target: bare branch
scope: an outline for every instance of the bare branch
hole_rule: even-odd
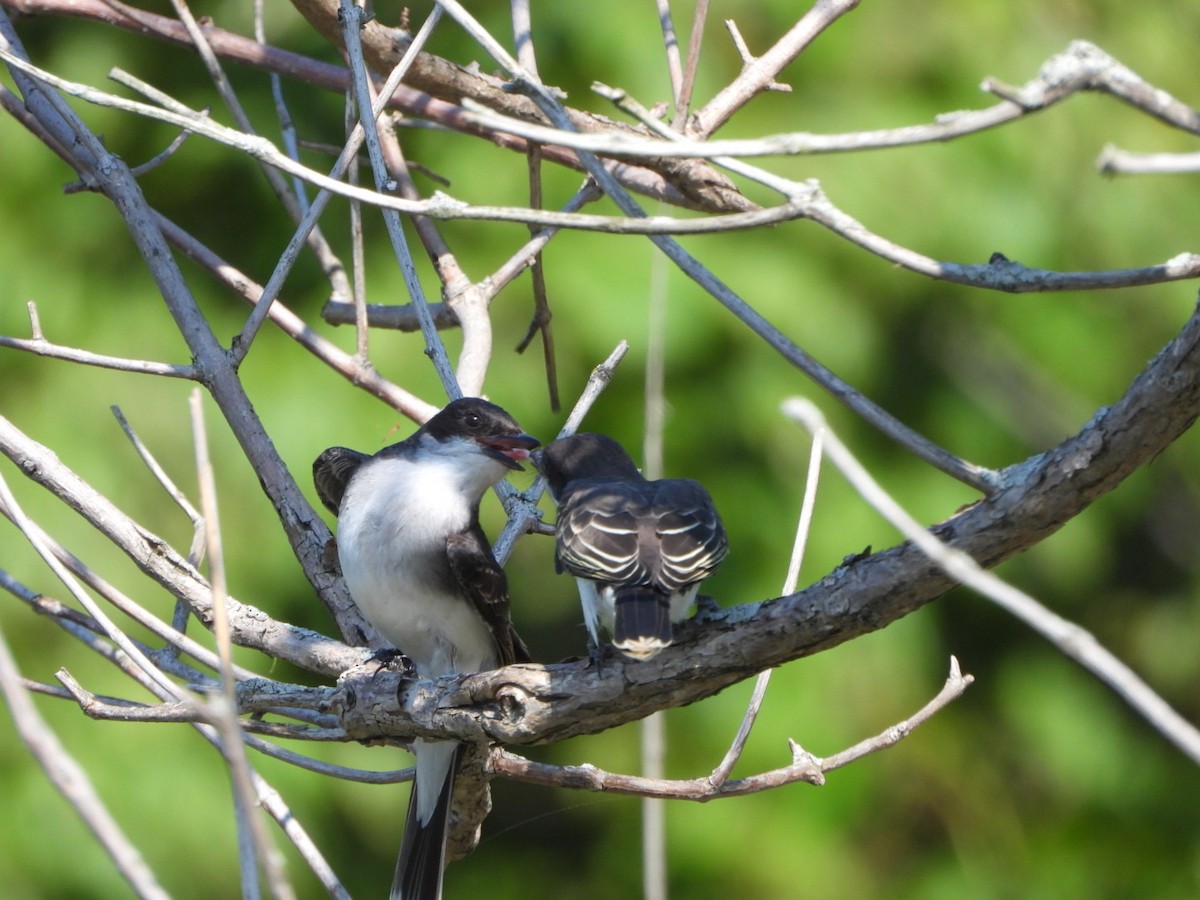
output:
[[[19,350],[50,358],[54,358],[82,364],[115,370],[191,380],[196,380],[198,376],[195,367],[190,365],[178,365],[141,360],[128,359],[93,353],[85,350],[51,343],[40,337],[24,339],[0,335],[0,347]]]
[[[53,785],[72,805],[111,858],[118,871],[140,897],[166,900],[169,896],[159,884],[134,844],[128,840],[95,791],[86,773],[68,753],[42,718],[20,683],[20,676],[4,636],[0,630],[0,690],[6,701],[18,733]]]
[[[528,148],[524,142],[480,131],[462,120],[460,107],[437,96],[458,100],[467,96],[510,113],[533,109],[525,98],[505,93],[496,80],[424,53],[411,82],[422,87],[398,86],[389,97],[389,106],[466,134],[481,137],[501,147],[524,153]],[[654,199],[684,207],[713,212],[746,211],[755,208],[726,178],[704,163],[664,160],[652,163],[656,168],[614,164],[612,171],[629,188]],[[343,94],[351,81],[345,69],[272,47],[209,25],[203,29],[211,46],[222,57],[291,77]],[[0,6],[31,14],[47,13],[88,18],[191,48],[184,26],[174,20],[139,10],[134,17],[126,5],[122,13],[104,0],[0,0]],[[368,58],[376,71],[390,71],[401,55],[407,40],[395,41],[394,29],[384,29],[372,22],[364,33]],[[294,4],[336,44],[340,44],[340,27],[336,19],[337,0],[293,0]],[[547,160],[576,169],[582,168],[574,154],[562,148],[546,148]],[[623,127],[601,118],[575,111],[576,120],[593,131]]]
[[[1181,174],[1190,173],[1200,170],[1200,153],[1135,153],[1123,150],[1111,145],[1104,147],[1096,162],[1097,170],[1106,175],[1171,174]]]
[[[277,298],[270,306],[268,317],[273,323],[318,359],[352,383],[380,399],[415,422],[420,422],[430,417],[438,408],[403,389],[381,376],[372,366],[351,356],[313,330]],[[166,238],[186,255],[208,271],[231,291],[252,305],[260,302],[264,288],[174,223],[155,212],[155,221]],[[351,304],[335,304],[353,309]]]
[[[220,660],[221,692],[208,703],[209,719],[220,736],[220,748],[230,772],[233,785],[240,846],[242,850],[243,894],[258,897],[258,871],[260,867],[273,896],[285,900],[295,895],[284,873],[282,857],[273,845],[257,812],[257,804],[238,719],[228,609],[223,547],[217,503],[215,479],[209,451],[200,390],[195,388],[190,396],[192,432],[208,554],[213,603],[213,630]]]
[[[792,398],[784,403],[784,412],[814,434],[824,432],[829,456],[864,499],[950,576],[977,591],[1032,627],[1049,640],[1062,652],[1093,673],[1129,703],[1134,709],[1195,762],[1200,763],[1200,731],[1177,713],[1137,675],[1081,627],[1059,616],[1028,595],[986,571],[968,554],[949,545],[921,527],[871,476],[828,427],[818,408],[802,398]]]
[[[360,118],[375,180],[376,189],[381,192],[394,190],[395,184],[388,173],[379,138],[375,112],[370,95],[359,32],[364,24],[363,10],[347,0],[340,0],[341,20],[343,24],[343,35],[350,61]],[[416,311],[426,343],[426,353],[432,361],[447,395],[452,400],[462,396],[463,392],[450,365],[446,350],[428,312],[426,300],[399,217],[394,210],[384,209],[383,218],[409,295]],[[435,6],[425,25],[415,38],[390,78],[399,79],[415,60],[421,45],[441,16],[440,7]],[[480,329],[471,332],[478,341]],[[490,329],[487,329],[487,342],[490,348]]]
[[[816,785],[824,785],[825,773],[845,766],[866,756],[894,745],[962,694],[974,681],[973,675],[962,675],[956,659],[952,658],[950,674],[939,693],[909,719],[894,725],[878,735],[824,759],[813,756],[794,742],[790,742],[793,760],[789,765],[763,773],[736,780],[715,782],[711,775],[687,780],[661,780],[609,773],[590,765],[564,767],[532,762],[509,751],[494,749],[490,760],[494,772],[523,781],[545,785],[602,792],[703,802],[733,796],[743,796],[801,781]]]
[[[803,51],[810,43],[839,18],[857,7],[859,0],[816,0],[812,8],[768,51],[743,70],[739,77],[690,118],[687,130],[689,134],[701,136],[711,135],[729,120],[735,112],[761,91],[766,90],[775,82],[775,77]]]
[[[43,485],[82,516],[131,558],[145,573],[175,596],[186,601],[200,620],[208,626],[213,616],[211,592],[207,583],[193,566],[165,542],[137,524],[68,468],[47,448],[30,439],[0,416],[0,453],[6,456],[28,477]],[[230,598],[228,603],[234,643],[262,650],[277,658],[287,659],[309,670],[333,676],[362,660],[365,653],[312,631],[276,622],[263,612]]]
[[[822,435],[819,431],[813,438],[804,493],[791,556],[781,593],[784,597],[795,592],[813,519],[823,446]],[[772,668],[758,673],[750,701],[734,739],[725,756],[709,776],[710,781],[718,787],[725,783],[742,753],[762,706],[771,678]]]
[[[689,113],[696,80],[704,30],[707,20],[708,0],[697,0],[690,30],[688,53],[685,68],[683,72],[681,88],[677,95],[674,123],[677,127],[685,122]]]
[[[742,61],[744,69],[754,64],[756,60],[751,52],[734,20],[730,19],[725,21],[725,25]],[[789,93],[792,89],[790,85],[772,80],[762,90]]]
[[[680,56],[678,39],[670,9],[669,0],[656,0],[656,9],[662,34],[667,66],[668,75],[675,107],[679,109],[684,106],[683,95],[683,69]],[[525,59],[518,54],[518,58],[524,66],[532,71]],[[707,0],[700,0],[706,6]]]
[[[522,535],[536,529],[542,520],[537,504],[545,489],[545,479],[540,473],[526,492],[514,496],[506,506],[509,518],[503,530],[495,542],[494,553],[497,560],[503,565],[511,553],[517,539]],[[562,437],[574,433],[585,415],[612,379],[615,369],[628,351],[628,343],[622,340],[604,362],[594,368],[585,387],[558,436]]]

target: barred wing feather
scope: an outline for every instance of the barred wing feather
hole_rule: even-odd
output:
[[[558,521],[559,566],[575,575],[601,582],[648,587],[673,594],[708,577],[728,554],[725,530],[707,492],[699,483],[686,479],[669,479],[655,482],[622,481],[594,484],[575,490],[563,502]]]

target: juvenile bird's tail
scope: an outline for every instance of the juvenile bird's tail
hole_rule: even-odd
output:
[[[673,640],[670,597],[666,594],[647,588],[617,589],[614,599],[614,620],[612,642],[622,653],[635,659],[644,660],[652,657],[671,644]]]

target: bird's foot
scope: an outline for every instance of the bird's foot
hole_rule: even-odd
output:
[[[696,615],[696,619],[701,622],[710,621],[718,616],[721,612],[722,608],[712,596],[706,595],[698,595],[695,599]]]
[[[379,667],[377,673],[385,670],[397,673],[404,678],[412,678],[417,676],[415,663],[400,650],[395,648],[384,648],[375,651],[366,662],[375,662]]]
[[[603,671],[602,665],[606,647],[589,636],[588,643],[588,657],[590,664],[596,668],[597,675],[603,677]]]

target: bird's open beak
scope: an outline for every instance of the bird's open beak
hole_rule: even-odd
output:
[[[541,444],[537,439],[527,434],[517,434],[478,438],[479,443],[483,445],[488,452],[509,468],[519,471],[524,470],[518,461],[531,459],[530,451]]]

